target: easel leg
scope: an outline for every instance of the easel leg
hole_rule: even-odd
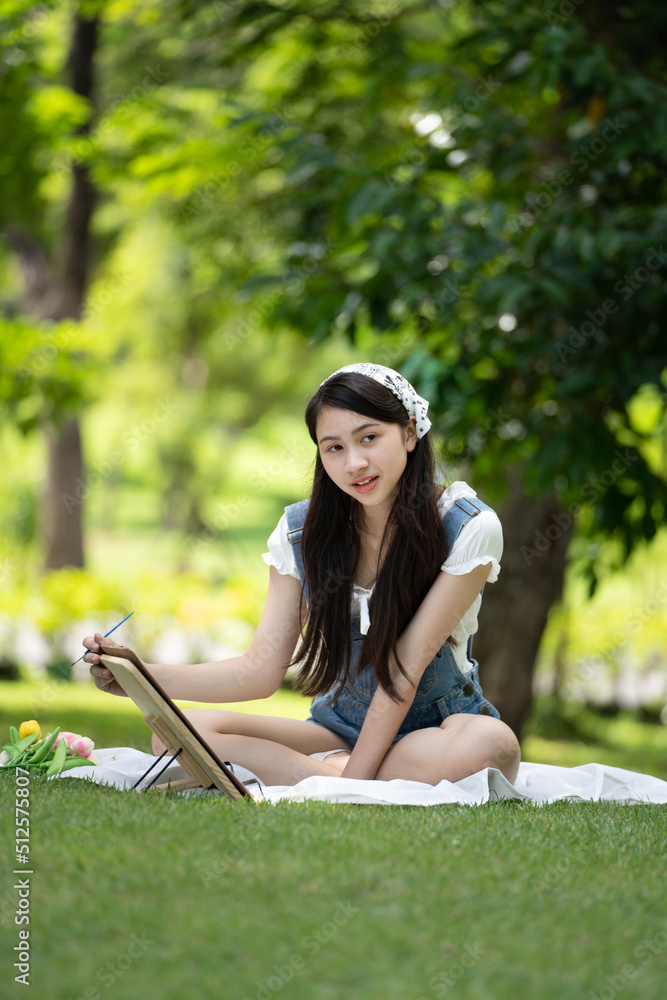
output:
[[[181,778],[175,780],[166,782],[159,785],[155,785],[154,787],[159,790],[181,790],[201,787],[201,783],[197,779],[189,778]]]
[[[179,748],[176,752],[167,762],[164,766],[146,786],[141,790],[145,790],[150,787],[151,787],[170,765],[182,752],[183,748]]]

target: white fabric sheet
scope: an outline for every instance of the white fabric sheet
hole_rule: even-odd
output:
[[[400,779],[389,781],[351,779],[314,775],[293,786],[266,786],[245,768],[234,765],[235,774],[245,783],[254,798],[264,798],[270,802],[315,800],[319,801],[432,806],[452,803],[478,805],[503,799],[529,800],[541,804],[563,799],[574,801],[611,801],[627,803],[667,804],[667,782],[652,776],[624,769],[593,763],[571,768],[523,762],[514,786],[496,768],[486,768],[458,782],[441,781],[437,786]],[[156,758],[149,754],[130,748],[111,748],[94,751],[100,765],[74,769],[57,777],[62,778],[86,778],[123,789],[130,789]],[[159,779],[159,783],[185,776],[183,769],[174,761]],[[193,789],[180,794],[224,794],[215,790]],[[139,787],[145,787],[164,764],[158,764]]]

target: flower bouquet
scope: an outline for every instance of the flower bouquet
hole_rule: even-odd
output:
[[[48,778],[75,767],[97,765],[98,761],[93,755],[94,745],[93,741],[79,734],[68,732],[61,732],[59,727],[45,737],[41,739],[41,728],[34,719],[21,724],[19,730],[10,725],[10,743],[3,744],[0,756],[0,771],[20,768],[45,774]]]

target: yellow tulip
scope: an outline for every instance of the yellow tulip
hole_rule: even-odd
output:
[[[27,736],[38,732],[41,738],[41,729],[39,723],[35,720],[23,721],[19,728],[19,739],[22,739]]]

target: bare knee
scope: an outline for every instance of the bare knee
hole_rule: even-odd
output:
[[[481,767],[492,767],[499,770],[513,784],[518,774],[520,759],[520,745],[514,733],[508,725],[492,716],[477,716],[465,713],[460,713],[447,717],[439,728],[451,735],[464,737],[471,749],[473,748]]]
[[[490,758],[488,766],[496,768],[512,783],[517,779],[521,758],[521,751],[519,742],[516,736],[509,726],[499,720],[493,720],[497,723],[493,737]]]
[[[213,731],[224,731],[222,727],[226,720],[221,718],[223,716],[231,716],[235,713],[218,710],[204,709],[189,709],[182,712],[197,732],[202,733]],[[158,756],[164,752],[167,748],[161,739],[153,732],[151,743],[153,753]]]

